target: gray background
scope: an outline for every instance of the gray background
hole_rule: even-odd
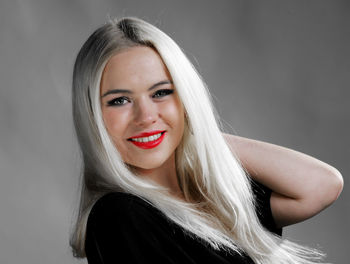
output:
[[[239,135],[275,143],[310,154],[338,168],[342,172],[346,184],[350,170],[349,152],[350,118],[349,114],[350,54],[350,1],[139,1],[67,1],[2,0],[0,6],[0,165],[1,171],[0,194],[0,263],[87,263],[73,259],[68,244],[69,232],[77,202],[77,189],[80,165],[79,154],[72,127],[70,89],[73,62],[80,47],[94,29],[105,22],[108,14],[112,16],[135,15],[155,24],[175,39],[195,64],[211,89],[218,111],[225,121],[226,127],[232,126]],[[337,202],[317,216],[305,222],[284,229],[284,235],[304,244],[321,247],[328,255],[328,261],[346,264],[349,252],[349,189],[346,185],[343,193]]]

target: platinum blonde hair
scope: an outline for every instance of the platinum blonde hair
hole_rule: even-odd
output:
[[[164,213],[167,217],[180,226],[191,235],[202,239],[214,248],[248,254],[257,264],[292,263],[301,263],[306,264],[319,263],[323,255],[317,251],[280,238],[264,229],[259,222],[255,210],[252,192],[249,180],[239,162],[234,156],[225,141],[216,119],[208,90],[193,66],[179,47],[171,38],[154,26],[142,20],[128,17],[119,20],[113,19],[95,31],[88,39],[80,50],[75,63],[73,77],[73,117],[84,165],[79,213],[74,231],[71,237],[71,244],[75,257],[85,257],[85,235],[88,216],[93,205],[101,196],[108,192],[119,191],[131,193],[151,203]],[[179,183],[187,202],[181,201],[170,195],[167,189],[132,173],[122,159],[107,132],[102,118],[100,100],[100,82],[105,65],[112,56],[120,51],[140,45],[152,47],[159,53],[170,74],[186,113],[186,125],[182,140],[176,151],[176,166]]]

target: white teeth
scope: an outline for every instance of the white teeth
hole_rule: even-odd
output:
[[[132,141],[141,142],[147,142],[156,140],[163,134],[161,133],[154,135],[148,137],[136,138],[131,139]]]

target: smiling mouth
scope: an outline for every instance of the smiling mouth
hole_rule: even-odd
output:
[[[129,138],[128,141],[129,141],[135,145],[136,146],[145,149],[153,148],[159,145],[163,140],[165,136],[165,132],[167,131],[164,131],[154,134],[148,136],[140,137]]]
[[[161,137],[161,136],[165,131],[157,134],[156,134],[146,137],[133,138],[127,139],[131,141],[142,142],[148,142],[156,140]]]

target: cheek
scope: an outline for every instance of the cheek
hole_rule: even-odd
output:
[[[122,139],[128,123],[128,115],[125,113],[118,111],[114,109],[108,109],[104,111],[103,112],[103,119],[107,130],[113,140],[115,140]]]
[[[183,129],[184,123],[184,112],[183,108],[181,104],[175,100],[170,104],[159,110],[161,114],[162,112],[163,117],[166,121],[173,129],[177,129],[180,134]]]

